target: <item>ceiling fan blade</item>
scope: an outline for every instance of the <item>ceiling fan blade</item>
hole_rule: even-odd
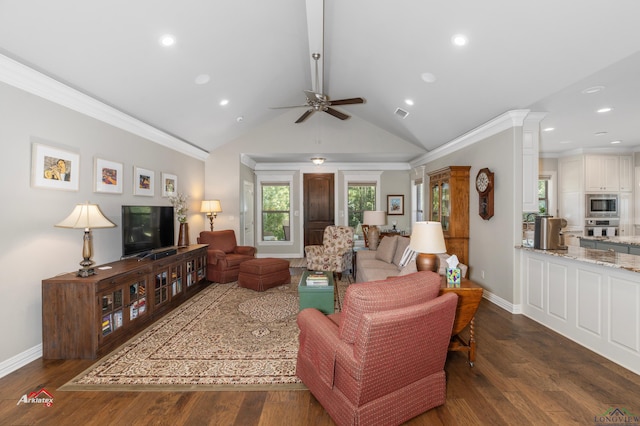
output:
[[[359,98],[352,98],[336,100],[331,100],[330,103],[332,105],[338,105],[357,104],[361,104],[365,102],[366,101],[362,98],[358,97]]]
[[[285,106],[273,107],[269,107],[269,109],[286,109],[290,108],[309,107],[309,105],[303,104],[305,105],[301,105]]]
[[[298,123],[300,123],[307,119],[315,110],[313,109],[309,109],[301,116],[295,121],[296,125]]]
[[[350,116],[334,109],[329,107],[327,107],[324,111],[333,116],[342,120],[345,120],[349,118]]]

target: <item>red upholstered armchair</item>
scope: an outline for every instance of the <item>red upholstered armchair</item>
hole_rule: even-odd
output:
[[[450,292],[438,297],[441,279],[438,274],[426,271],[385,280],[349,285],[341,313],[328,316],[313,308],[304,309],[298,315],[297,320],[300,331],[296,373],[338,425],[389,425],[400,424],[434,407],[444,404],[446,396],[446,380],[444,368],[457,304],[457,295]]]
[[[232,230],[224,230],[220,231],[202,231],[196,241],[201,244],[208,244],[207,255],[207,271],[206,276],[207,280],[220,283],[226,283],[236,281],[238,278],[240,264],[244,261],[253,259],[256,251],[256,247],[246,246],[238,246],[236,242],[235,232]]]

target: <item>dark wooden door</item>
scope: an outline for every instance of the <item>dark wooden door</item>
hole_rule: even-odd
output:
[[[335,224],[334,205],[334,174],[304,174],[303,180],[304,190],[304,245],[322,245],[323,237],[324,230],[327,226]]]

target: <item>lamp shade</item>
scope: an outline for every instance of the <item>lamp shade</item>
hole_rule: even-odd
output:
[[[386,211],[363,211],[363,224],[370,225],[370,226],[385,225],[386,223]]]
[[[428,253],[433,254],[442,253],[446,253],[446,247],[442,227],[440,222],[435,222],[430,221],[426,222],[416,222],[411,230],[410,244],[410,248],[419,253]]]
[[[67,218],[55,225],[56,227],[69,228],[79,228],[90,229],[115,227],[116,225],[106,218],[101,211],[98,205],[86,203],[84,204],[78,204]]]
[[[218,213],[222,212],[220,200],[203,200],[201,205],[201,209],[200,212],[205,213]]]

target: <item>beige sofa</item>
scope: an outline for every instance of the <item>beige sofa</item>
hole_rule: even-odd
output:
[[[409,238],[400,236],[386,236],[381,241],[376,251],[366,250],[357,251],[356,258],[356,282],[366,282],[386,279],[387,277],[404,275],[412,273],[417,271],[415,261],[411,261],[401,269],[399,265],[406,248],[409,246]],[[438,273],[441,275],[445,274],[447,265],[446,260],[451,255],[447,254],[439,254],[440,266]],[[468,268],[467,265],[459,264],[462,276],[466,277]]]

